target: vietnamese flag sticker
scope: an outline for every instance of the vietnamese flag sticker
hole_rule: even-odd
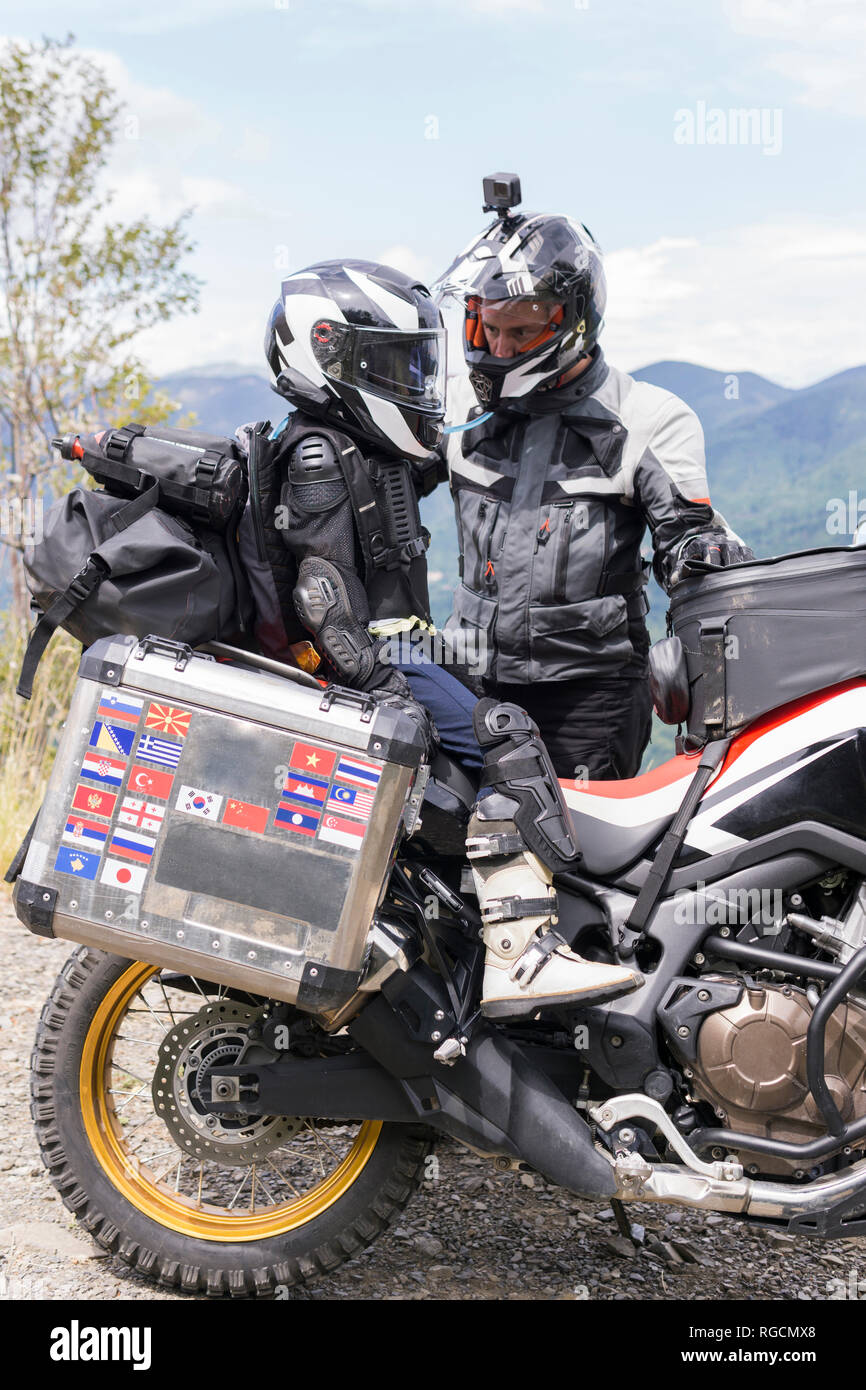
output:
[[[261,834],[266,828],[270,814],[268,808],[254,804],[244,802],[234,798],[228,798],[225,810],[222,817],[223,824],[244,828]]]
[[[299,769],[305,772],[326,776],[330,775],[337,757],[336,752],[326,750],[319,746],[300,742],[295,742],[290,760],[290,766],[294,769]]]

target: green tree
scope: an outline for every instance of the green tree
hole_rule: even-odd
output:
[[[110,219],[111,192],[106,187],[106,165],[119,133],[122,108],[99,66],[74,49],[71,35],[62,41],[47,39],[38,44],[9,41],[0,53],[0,533],[11,567],[13,617],[23,624],[28,604],[20,557],[42,495],[60,492],[71,474],[50,447],[52,435],[135,419],[144,423],[159,423],[178,406],[155,388],[134,352],[134,338],[146,328],[197,307],[198,283],[181,265],[190,248],[183,215],[164,227],[145,217],[123,224]]]

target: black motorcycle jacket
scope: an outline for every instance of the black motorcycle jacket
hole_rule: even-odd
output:
[[[416,466],[406,460],[365,451],[355,436],[298,409],[275,431],[267,425],[243,425],[236,434],[247,450],[251,501],[241,529],[242,557],[264,582],[253,585],[260,617],[256,635],[269,654],[285,658],[286,644],[298,637],[295,603],[299,570],[305,561],[320,560],[335,566],[349,596],[352,618],[375,637],[431,624],[425,555],[430,535],[421,527],[416,490]]]
[[[475,427],[449,434],[446,451],[459,534],[460,580],[447,630],[472,629],[474,641],[487,646],[489,679],[502,683],[527,684],[537,680],[560,681],[617,673],[643,674],[649,640],[644,619],[649,563],[641,560],[641,544],[647,525],[651,533],[656,577],[665,585],[686,539],[708,531],[721,532],[739,542],[709,502],[702,429],[696,415],[676,396],[610,367],[596,348],[591,366],[565,387],[506,401]],[[454,387],[449,416],[455,424],[482,414],[467,380]]]

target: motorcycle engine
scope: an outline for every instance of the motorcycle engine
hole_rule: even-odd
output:
[[[709,1014],[699,1030],[691,1087],[693,1094],[724,1114],[723,1123],[733,1130],[791,1143],[806,1142],[823,1134],[826,1129],[809,1089],[806,1073],[806,1035],[813,1008],[804,990],[786,985],[763,985],[745,989],[738,1004]],[[850,1000],[836,1009],[828,1022],[825,1037],[825,1068],[828,1087],[845,1122],[866,1115],[866,1008]],[[762,1172],[787,1174],[802,1166],[802,1162],[742,1152],[744,1165],[757,1164]]]

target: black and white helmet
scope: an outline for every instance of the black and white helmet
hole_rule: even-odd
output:
[[[452,263],[434,287],[440,305],[456,299],[464,311],[463,345],[470,378],[479,401],[490,408],[502,399],[525,396],[542,386],[550,385],[594,347],[603,322],[606,299],[606,283],[601,249],[585,226],[563,215],[510,214],[493,221]],[[481,317],[482,303],[530,301],[551,309],[544,329],[517,357],[496,357],[490,352]]]
[[[392,267],[360,260],[320,262],[283,280],[281,295],[270,316],[264,348],[276,381],[276,389],[298,405],[312,404],[332,418],[361,432],[365,440],[404,456],[420,458],[429,454],[441,438],[445,404],[445,335],[440,314],[426,287]]]

